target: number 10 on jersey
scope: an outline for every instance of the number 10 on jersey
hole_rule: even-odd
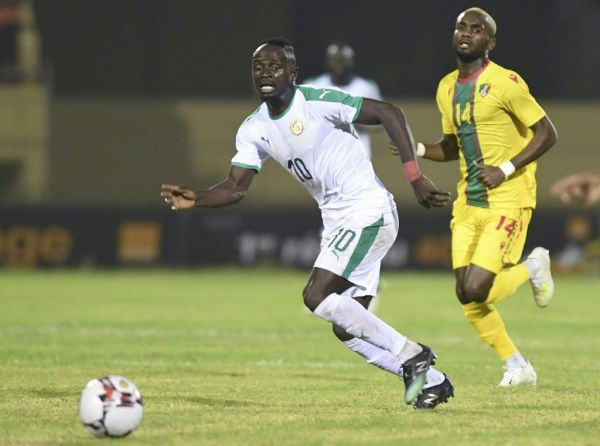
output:
[[[296,158],[292,160],[288,160],[287,168],[292,170],[302,183],[303,182],[314,179],[301,158]]]

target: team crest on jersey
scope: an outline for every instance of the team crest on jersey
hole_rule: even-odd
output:
[[[491,84],[487,83],[485,84],[480,85],[479,92],[482,97],[488,96],[487,95],[491,88]]]
[[[297,119],[296,119],[291,123],[290,127],[291,131],[294,135],[299,136],[303,131],[303,124],[301,120]]]
[[[509,78],[516,83],[518,83],[518,78],[516,74],[512,73],[510,75],[509,73]]]

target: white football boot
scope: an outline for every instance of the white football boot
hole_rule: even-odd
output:
[[[540,247],[536,247],[529,255],[526,259],[534,259],[538,261],[540,266],[539,270],[534,276],[529,279],[532,286],[534,298],[537,305],[542,308],[547,307],[550,303],[554,294],[554,282],[551,273],[549,252],[547,249]]]
[[[501,387],[509,387],[521,385],[536,385],[537,379],[537,375],[534,369],[528,361],[526,366],[508,367],[504,374],[503,378],[498,385]]]

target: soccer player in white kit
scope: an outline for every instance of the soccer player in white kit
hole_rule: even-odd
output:
[[[327,68],[327,72],[313,78],[306,79],[303,83],[320,88],[333,88],[340,89],[352,95],[371,99],[382,100],[380,90],[375,81],[361,77],[354,72],[355,62],[355,54],[353,49],[350,45],[339,42],[329,44],[325,53],[325,64]],[[358,125],[356,128],[363,147],[370,159],[372,151],[371,146],[371,141],[368,130],[363,126]]]
[[[436,356],[429,347],[413,342],[366,309],[376,293],[381,261],[395,240],[398,229],[398,218],[393,198],[376,176],[371,163],[361,148],[353,123],[382,124],[400,153],[405,175],[412,187],[418,202],[426,208],[444,206],[450,201],[450,194],[439,190],[419,171],[411,132],[400,109],[389,103],[366,99],[335,90],[317,89],[296,84],[298,71],[293,46],[282,37],[261,42],[251,58],[254,85],[264,103],[240,125],[236,138],[236,152],[228,177],[205,191],[195,192],[179,185],[163,184],[161,194],[167,204],[175,211],[200,207],[221,207],[240,202],[254,178],[268,159],[273,158],[299,182],[318,203],[322,213],[324,228],[320,252],[303,293],[304,303],[317,316],[333,324],[335,334],[349,348],[375,365],[403,378],[405,386],[404,402],[420,409],[431,409],[453,396],[453,386],[444,374],[432,368]]]

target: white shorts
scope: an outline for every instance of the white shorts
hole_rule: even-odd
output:
[[[376,296],[379,282],[381,262],[384,257],[395,241],[398,231],[398,217],[397,212],[394,208],[381,213],[363,213],[349,217],[335,225],[328,225],[323,233],[320,253],[315,262],[314,267],[322,268],[346,279],[355,285],[341,294],[351,297],[360,296]]]

